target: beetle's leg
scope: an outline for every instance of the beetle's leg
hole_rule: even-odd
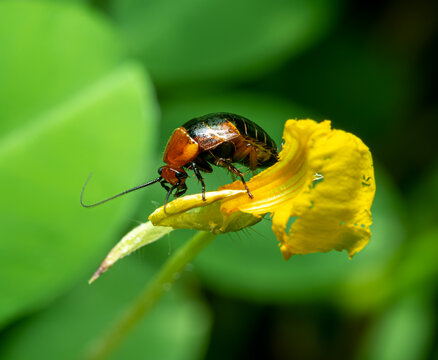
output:
[[[217,159],[216,164],[216,165],[226,167],[231,173],[236,175],[239,176],[244,186],[247,191],[249,197],[252,198],[253,198],[253,196],[250,191],[246,183],[242,173],[235,167],[233,166],[229,160],[225,159]]]
[[[186,193],[187,189],[187,185],[185,184],[181,184],[183,185],[179,185],[176,192],[175,191],[174,197],[179,197]]]
[[[257,152],[255,147],[253,146],[251,146],[251,149],[249,153],[249,166],[251,170],[255,170],[257,168],[258,162]]]
[[[198,156],[195,160],[194,162],[198,170],[198,171],[202,171],[207,173],[211,173],[213,170],[209,163],[204,159],[200,156]]]
[[[201,183],[202,187],[202,197],[203,201],[206,201],[205,194],[205,185],[204,180],[199,171],[195,162],[194,161],[191,165],[197,178]]]
[[[161,184],[160,185],[167,191],[171,190],[170,189],[170,187],[166,185],[164,181],[163,181],[159,183]]]
[[[227,166],[228,170],[233,174],[235,174],[240,177],[241,180],[247,191],[249,197],[252,198],[253,198],[253,196],[250,191],[246,183],[242,173],[230,163],[228,163]]]

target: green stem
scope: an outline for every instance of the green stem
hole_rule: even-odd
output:
[[[95,345],[87,355],[85,359],[92,360],[104,359],[114,352],[128,334],[151,309],[177,277],[176,274],[180,273],[189,262],[193,260],[198,253],[215,238],[214,234],[207,232],[199,232],[182,246],[170,257],[157,274],[145,288],[138,298],[134,301],[118,321],[114,325]]]

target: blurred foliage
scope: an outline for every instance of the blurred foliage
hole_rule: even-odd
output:
[[[156,106],[151,86],[141,69],[135,63],[122,63],[122,54],[117,38],[108,26],[84,11],[74,8],[35,3],[2,3],[0,5],[0,33],[9,35],[7,42],[0,42],[2,56],[0,61],[2,129],[0,151],[0,173],[2,192],[0,243],[0,323],[29,310],[40,306],[67,289],[89,270],[90,266],[123,222],[123,218],[133,211],[133,197],[120,206],[109,206],[93,217],[79,207],[79,193],[82,185],[92,168],[97,176],[91,183],[97,198],[117,190],[129,181],[138,181],[150,162],[144,154],[154,151],[154,142],[135,135],[141,133],[154,134],[156,127]],[[68,46],[55,46],[63,38],[68,38]],[[36,44],[39,50],[34,58]]]
[[[411,212],[413,224],[413,230],[417,231],[421,231],[431,227],[435,227],[438,223],[438,212],[437,208],[438,200],[438,162],[436,162],[426,170],[422,177],[418,179],[416,185],[409,194],[408,199],[409,206],[412,210]]]
[[[404,360],[425,358],[427,355],[426,349],[431,346],[433,330],[436,330],[433,320],[436,316],[433,306],[430,302],[429,298],[422,293],[418,293],[402,298],[389,308],[381,317],[377,318],[375,322],[370,329],[370,333],[363,346],[359,359],[387,360],[396,359]]]
[[[153,1],[131,0],[111,0],[111,11],[132,53],[141,58],[148,67],[157,85],[169,87],[198,83],[219,82],[232,82],[238,79],[258,76],[279,62],[309,46],[325,32],[336,12],[337,1],[328,2],[319,0],[271,0],[268,6],[263,2],[248,0],[235,1],[231,0],[213,1],[192,0],[180,1],[171,0]]]
[[[91,287],[85,282],[74,288],[68,295],[63,297],[53,306],[12,330],[9,334],[8,344],[0,354],[1,358],[14,359],[32,359],[36,354],[42,359],[77,359],[86,353],[92,351],[95,337],[109,327],[113,318],[123,314],[122,310],[135,298],[145,282],[154,274],[150,267],[140,266],[138,259],[131,258],[114,272]],[[160,303],[135,331],[127,342],[116,352],[114,359],[136,358],[140,351],[143,358],[190,360],[201,356],[205,348],[210,321],[209,313],[204,305],[178,288],[172,288]]]
[[[0,358],[78,358],[133,299],[152,274],[192,232],[178,231],[121,262],[89,288],[85,282],[114,243],[164,201],[164,192],[158,185],[89,211],[79,207],[80,189],[91,170],[94,174],[84,195],[89,204],[155,177],[170,132],[192,117],[215,111],[237,112],[257,122],[280,144],[284,120],[291,118],[331,119],[334,127],[354,132],[369,145],[375,159],[377,187],[370,244],[350,261],[345,253],[314,254],[283,261],[268,217],[255,227],[239,233],[218,237],[199,257],[174,289],[123,345],[113,358],[212,359],[270,358],[344,359],[427,359],[438,353],[437,313],[438,177],[435,124],[438,113],[434,96],[437,58],[431,44],[437,37],[437,4],[431,1],[327,2],[321,0],[229,1],[124,0],[4,1],[0,1],[0,325]],[[218,168],[205,178],[209,191],[230,181],[230,175]],[[188,181],[189,193],[200,192],[200,186],[193,178]]]
[[[292,59],[282,71],[267,79],[263,86],[268,88],[272,92],[280,92],[289,96],[302,104],[316,109],[326,117],[336,120],[343,127],[372,141],[381,134],[387,133],[394,124],[398,124],[404,113],[411,110],[416,98],[413,89],[415,83],[410,68],[406,68],[405,64],[397,61],[394,57],[366,40],[343,33],[332,36],[298,59]],[[324,66],[321,66],[321,58],[324,58]]]

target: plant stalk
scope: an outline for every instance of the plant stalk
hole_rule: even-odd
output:
[[[148,313],[163,294],[175,280],[177,276],[185,267],[188,263],[192,261],[199,252],[214,239],[216,235],[208,232],[198,232],[187,242],[182,246],[169,258],[156,275],[144,289],[137,299],[131,304],[116,322],[113,327],[98,340],[86,355],[84,359],[91,360],[100,360],[105,359],[117,349],[123,341],[140,321]]]

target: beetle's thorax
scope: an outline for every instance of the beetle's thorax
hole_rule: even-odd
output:
[[[181,168],[186,165],[190,163],[195,159],[199,152],[199,146],[197,142],[192,139],[189,135],[187,131],[184,127],[178,127],[172,134],[168,142],[164,153],[163,160],[167,165],[177,168]]]

